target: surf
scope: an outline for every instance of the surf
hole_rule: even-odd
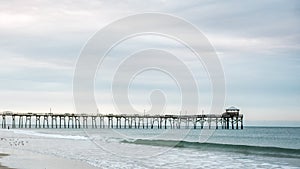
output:
[[[283,148],[279,147],[268,147],[249,145],[226,144],[215,143],[211,143],[205,142],[206,143],[196,142],[183,141],[169,140],[155,140],[141,139],[138,139],[134,140],[123,140],[122,143],[136,144],[140,145],[157,146],[169,147],[180,148],[186,148],[204,151],[218,151],[227,152],[240,153],[248,155],[253,155],[268,156],[272,157],[293,158],[300,158],[300,149]]]

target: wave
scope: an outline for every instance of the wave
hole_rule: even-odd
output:
[[[165,140],[152,140],[142,139],[139,139],[135,140],[125,140],[121,141],[124,143],[137,144],[143,145],[158,146],[170,147],[183,148],[188,148],[206,151],[214,151],[229,152],[240,153],[248,155],[257,155],[274,157],[289,158],[300,158],[300,149],[281,148],[279,147],[264,147],[260,146],[244,145],[229,144],[209,143],[191,142],[187,141]]]
[[[50,138],[68,139],[79,140],[86,140],[87,138],[83,136],[73,135],[64,135],[56,134],[40,133],[32,131],[20,130],[14,130],[13,132],[16,134],[23,134],[27,135],[36,136]]]

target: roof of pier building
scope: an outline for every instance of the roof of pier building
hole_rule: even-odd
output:
[[[232,106],[228,108],[227,108],[225,112],[224,111],[223,116],[238,116],[239,114],[240,109],[237,108],[233,106]]]
[[[227,107],[226,112],[237,112],[241,109],[239,109],[233,106],[232,106],[228,108]]]

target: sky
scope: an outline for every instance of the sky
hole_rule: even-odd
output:
[[[77,0],[44,1],[34,0],[27,1],[13,0],[0,2],[0,111],[31,112],[49,112],[50,107],[53,113],[68,112],[76,112],[73,97],[73,78],[77,60],[84,46],[93,35],[102,28],[123,17],[146,12],[155,12],[169,14],[183,19],[197,27],[207,38],[214,47],[222,65],[225,77],[225,85],[226,93],[224,105],[224,109],[233,105],[239,108],[247,121],[281,121],[294,123],[300,121],[300,3],[296,0],[275,0],[239,1],[235,0],[223,1],[206,0],[202,1],[181,1],[155,0],[146,2],[138,1],[111,1],[91,0],[87,1]],[[192,54],[174,40],[163,37],[151,35],[147,35],[126,40],[112,51],[100,67],[95,78],[95,97],[100,113],[112,113],[116,111],[111,95],[110,83],[114,74],[113,70],[129,55],[136,51],[149,48],[163,49],[169,51],[181,59],[189,68],[196,78],[199,89],[199,104],[201,111],[209,112],[212,98],[210,80],[202,64],[197,62]],[[149,99],[154,90],[162,90],[168,102],[163,111],[170,113],[188,112],[190,108],[180,107],[180,90],[172,78],[158,71],[151,70],[143,73],[135,78],[129,88],[129,98],[134,108],[140,111],[152,109]],[[168,60],[163,62],[172,65],[172,60]]]

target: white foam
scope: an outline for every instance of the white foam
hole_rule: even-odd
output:
[[[34,131],[18,130],[14,130],[12,131],[16,134],[23,134],[28,135],[41,137],[52,138],[66,139],[81,140],[87,140],[88,138],[83,136],[75,135],[67,135],[53,134],[43,133],[39,133]]]

